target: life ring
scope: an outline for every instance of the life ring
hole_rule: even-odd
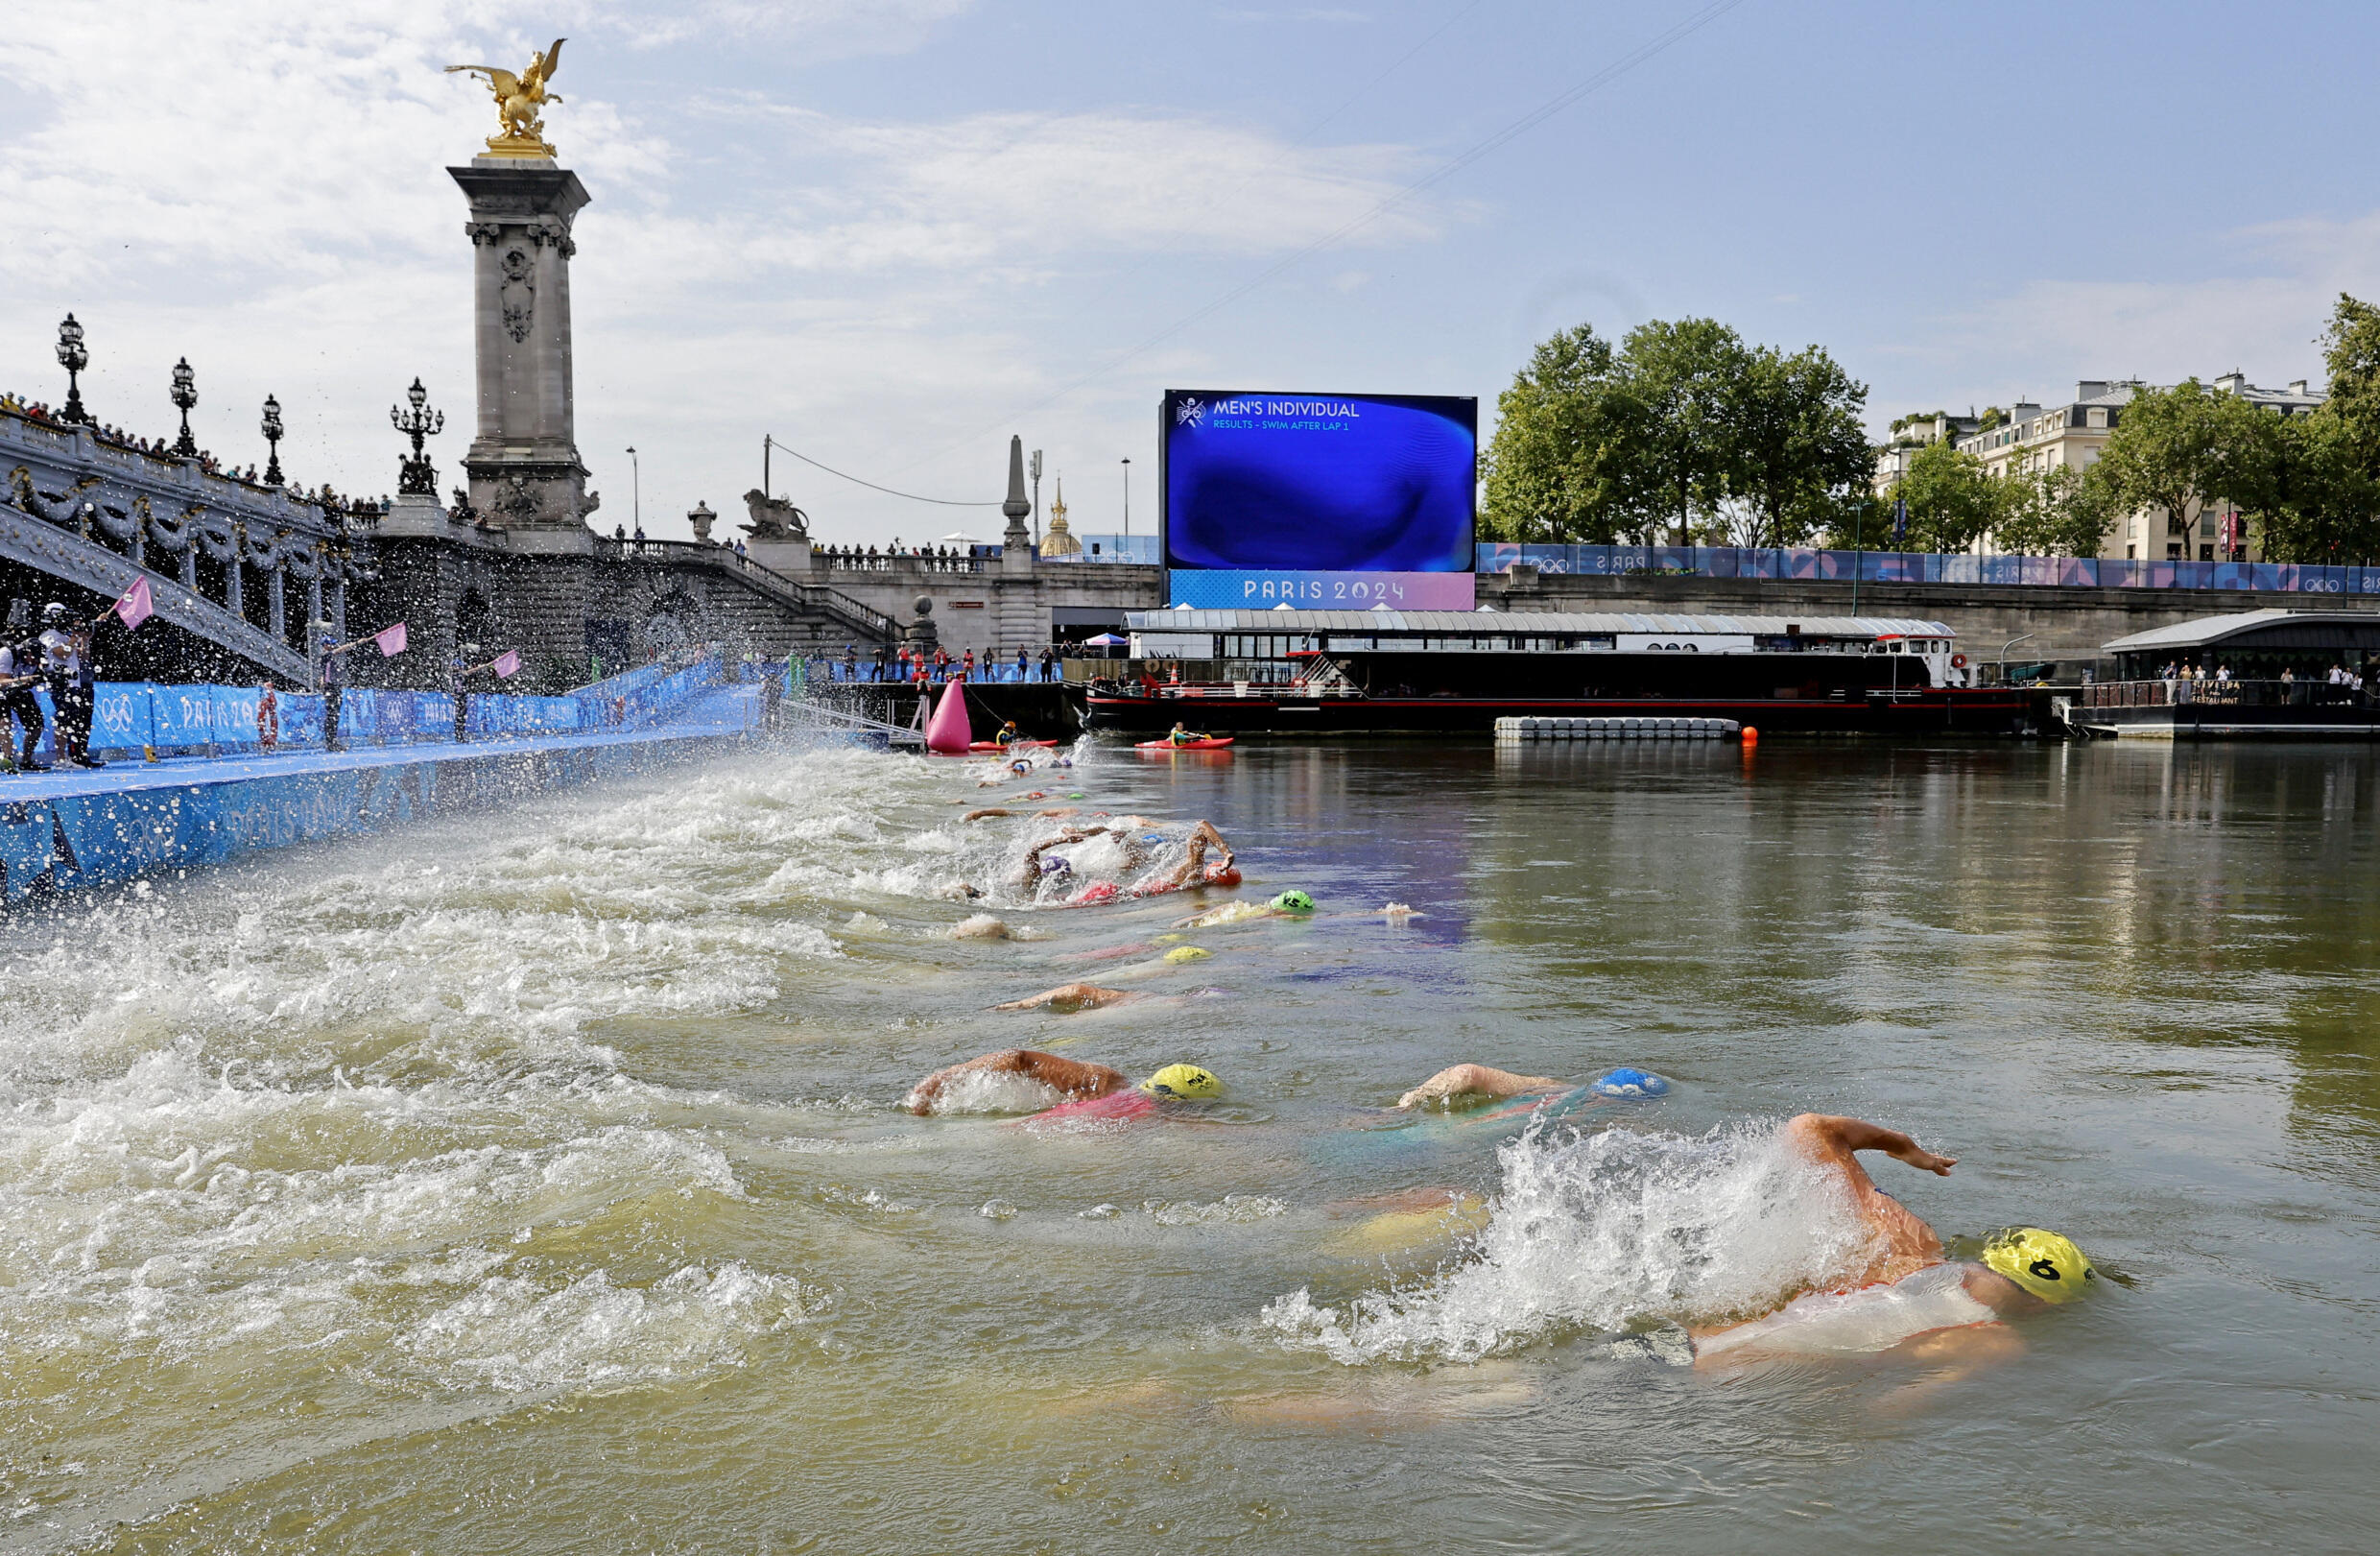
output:
[[[1953,668],[1960,669],[1966,668],[1968,660],[1964,654],[1954,654],[1951,658],[1950,663]]]

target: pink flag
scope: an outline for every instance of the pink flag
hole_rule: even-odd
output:
[[[399,621],[374,634],[373,640],[384,658],[393,657],[406,651],[407,645],[407,631],[405,622]]]
[[[509,678],[517,673],[520,667],[520,658],[517,650],[509,650],[492,661],[492,669],[498,678]]]
[[[128,631],[134,630],[155,612],[151,588],[145,577],[136,577],[130,587],[111,609],[120,617]]]

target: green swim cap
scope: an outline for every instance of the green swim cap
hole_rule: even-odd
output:
[[[1300,890],[1292,889],[1278,894],[1270,904],[1275,910],[1297,913],[1310,912],[1315,908],[1314,900],[1308,894]]]
[[[1212,953],[1202,947],[1184,945],[1176,946],[1164,953],[1163,961],[1173,964],[1180,964],[1207,958]]]

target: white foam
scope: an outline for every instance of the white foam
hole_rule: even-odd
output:
[[[1321,1306],[1302,1289],[1266,1306],[1261,1320],[1285,1339],[1352,1364],[1391,1359],[1478,1360],[1569,1331],[1620,1329],[1649,1318],[1702,1323],[1765,1311],[1801,1289],[1863,1262],[1869,1237],[1836,1180],[1781,1143],[1775,1125],[1728,1127],[1699,1137],[1612,1130],[1583,1137],[1559,1125],[1536,1128],[1499,1148],[1502,1180],[1488,1225],[1451,1264],[1420,1281],[1367,1293],[1342,1307]]]
[[[1048,1084],[1021,1074],[970,1069],[952,1077],[939,1089],[933,1111],[940,1115],[1036,1113],[1066,1099],[1063,1092]]]

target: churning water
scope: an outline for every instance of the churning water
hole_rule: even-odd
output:
[[[1021,791],[955,762],[791,748],[90,901],[0,925],[0,1550],[1889,1550],[2085,1537],[2110,1548],[2362,1545],[2377,1510],[2364,1463],[2380,1413],[2377,763],[2363,751],[1770,745],[1738,752],[1303,746],[1147,760],[1108,748],[1030,780],[1055,803],[1140,816],[1129,837],[1061,845],[1062,879],[1025,868],[1059,821],[961,816]],[[1758,1312],[1857,1263],[1862,1233],[1833,1187],[1778,1146],[1777,1122],[1802,1109],[1878,1117],[1962,1160],[1947,1182],[1879,1162],[1878,1180],[1951,1236],[2024,1220],[2069,1230],[2123,1285],[2018,1326],[1987,1358],[1841,1353],[1693,1367],[1679,1329]],[[1224,1076],[1226,1099],[1161,1118],[1017,1126],[1050,1092],[1016,1080],[970,1080],[929,1120],[897,1106],[921,1075],[1013,1044],[1145,1072],[1185,1059]],[[1673,1094],[1535,1122],[1385,1112],[1416,1081],[1461,1059],[1580,1079],[1630,1063],[1674,1077]],[[1067,911],[1054,905],[1090,881],[1161,876],[1204,816],[1239,850],[1243,888]],[[1169,933],[1179,916],[1296,886],[1322,912]],[[1077,1015],[989,1007],[1081,979],[1135,996]]]

